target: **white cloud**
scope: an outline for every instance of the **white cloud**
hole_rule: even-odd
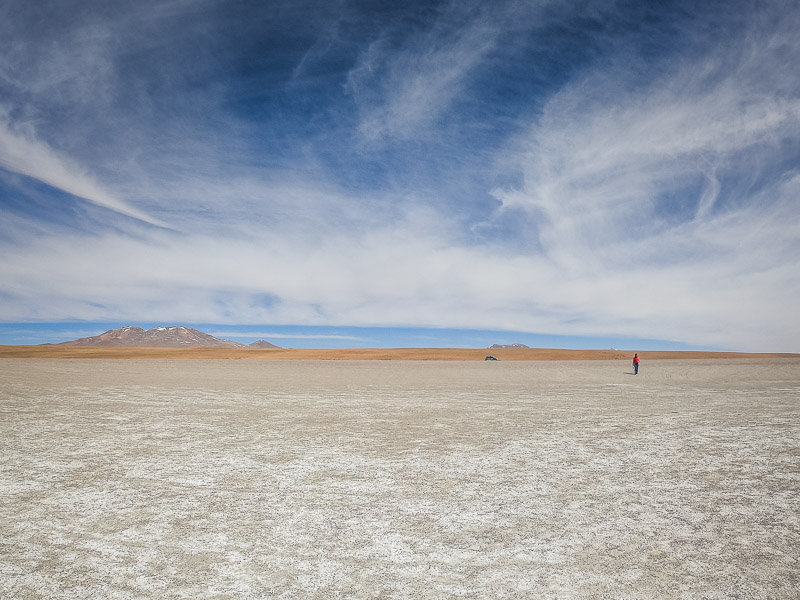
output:
[[[6,119],[0,118],[0,167],[38,180],[51,186],[121,214],[158,226],[165,226],[162,222],[131,206],[118,198],[90,175],[80,164],[52,148],[46,142],[39,140],[30,126],[12,129]]]
[[[765,45],[760,55],[750,52],[747,63],[731,70],[729,61],[715,61],[727,70],[709,70],[699,79],[696,74],[704,69],[690,60],[683,60],[678,70],[650,85],[632,86],[624,72],[598,73],[566,87],[549,101],[542,116],[518,143],[524,182],[519,188],[495,192],[507,211],[524,211],[533,220],[547,265],[558,269],[559,276],[550,281],[555,290],[538,296],[561,298],[570,313],[583,316],[578,330],[589,334],[600,329],[738,348],[796,349],[800,328],[792,307],[800,282],[800,232],[794,216],[800,207],[797,171],[783,165],[783,150],[800,136],[800,103],[797,93],[774,95],[764,90],[763,79],[776,55]],[[557,331],[570,332],[567,313]]]
[[[756,208],[708,228],[687,225],[659,239],[640,242],[672,246],[682,242],[720,248],[714,258],[670,264],[660,268],[635,260],[636,245],[622,244],[621,249],[632,253],[618,266],[602,263],[595,273],[588,267],[570,270],[546,256],[505,256],[484,247],[459,247],[418,221],[345,235],[332,230],[322,231],[313,247],[273,229],[262,240],[180,236],[164,233],[139,241],[109,236],[92,239],[48,239],[48,243],[8,252],[0,277],[9,284],[5,290],[21,300],[4,302],[0,319],[9,321],[47,313],[51,319],[72,318],[111,320],[328,325],[465,327],[583,335],[622,335],[686,341],[739,349],[796,350],[797,328],[786,290],[800,292],[795,263],[770,266],[769,256],[782,256],[797,241],[781,223],[787,218],[798,181],[787,181],[782,213],[760,214]],[[732,256],[731,234],[744,244],[772,240],[757,256],[751,249]],[[732,259],[748,258],[742,266]],[[266,293],[272,301],[261,302]]]
[[[367,142],[384,138],[405,139],[425,138],[435,134],[434,125],[440,117],[463,92],[470,81],[470,77],[486,55],[494,49],[506,29],[509,7],[504,4],[496,4],[486,10],[472,2],[452,2],[425,28],[406,39],[400,51],[396,49],[391,30],[370,45],[357,66],[349,73],[348,86],[361,110],[360,133]]]

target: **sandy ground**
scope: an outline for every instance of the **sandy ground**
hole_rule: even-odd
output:
[[[628,361],[517,362],[98,360],[2,359],[0,369],[0,597],[12,599],[259,598],[800,598],[800,359],[646,360],[635,377]]]

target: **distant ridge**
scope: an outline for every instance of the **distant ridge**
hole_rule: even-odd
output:
[[[248,347],[257,349],[279,348],[279,347],[265,340],[258,340],[248,345]]]
[[[268,342],[261,340],[249,346],[235,341],[216,338],[211,335],[189,327],[179,326],[155,327],[148,330],[133,326],[127,326],[122,328],[110,330],[98,335],[61,343],[55,345],[66,346],[102,346],[176,348],[237,348],[241,349],[252,348],[278,348]]]
[[[515,343],[511,344],[504,345],[500,344],[493,344],[493,345],[489,347],[489,349],[493,349],[514,348],[522,348],[526,349],[529,348],[528,346],[520,343]]]

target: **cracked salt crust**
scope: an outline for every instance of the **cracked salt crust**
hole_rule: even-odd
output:
[[[635,382],[626,374],[627,362],[547,363],[411,363],[242,363],[238,361],[64,361],[3,359],[0,375],[0,597],[17,598],[502,598],[679,598],[796,597],[800,532],[796,501],[800,487],[800,364],[796,361],[651,361]]]

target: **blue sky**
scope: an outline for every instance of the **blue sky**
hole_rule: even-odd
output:
[[[416,348],[488,348],[493,345],[521,343],[534,348],[613,349],[656,350],[710,350],[714,349],[661,340],[617,337],[565,336],[494,330],[453,329],[422,327],[382,327],[263,325],[193,324],[185,324],[200,329],[219,338],[233,340],[246,344],[265,339],[282,348],[383,348],[387,347]],[[121,327],[119,322],[66,322],[41,323],[0,323],[0,339],[7,340],[9,344],[25,345],[45,343],[57,343],[96,335],[101,332]],[[145,329],[166,325],[158,322],[138,322],[139,326]]]
[[[190,324],[209,332],[295,334],[288,346],[412,345],[427,334],[439,345],[482,345],[484,340],[565,346],[696,347],[759,351],[800,351],[800,224],[800,8],[793,2],[645,2],[544,1],[364,2],[86,1],[8,0],[0,9],[0,344],[60,341],[127,324]]]

